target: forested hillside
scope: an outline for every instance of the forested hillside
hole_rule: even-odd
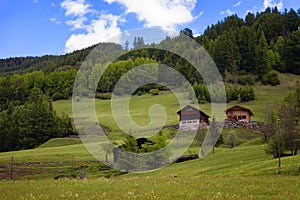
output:
[[[246,72],[250,72],[256,75],[260,78],[268,71],[273,69],[282,72],[286,72],[296,74],[300,74],[300,64],[299,51],[300,35],[299,31],[300,23],[300,9],[296,11],[292,9],[281,12],[276,8],[268,8],[263,12],[254,14],[249,12],[244,19],[234,15],[227,17],[221,21],[214,25],[208,26],[202,35],[194,38],[197,41],[210,53],[217,65],[221,73],[225,75],[225,71],[243,74]],[[0,59],[0,72],[3,73],[15,72],[22,73],[41,70],[47,74],[56,70],[68,69],[72,67],[77,69],[94,46],[81,50],[79,50],[69,54],[57,56],[47,55],[40,57],[27,57]],[[166,52],[156,51],[152,49],[146,49],[143,51],[129,53],[121,59],[144,57],[154,58],[159,62],[167,63],[171,66],[177,68],[180,63],[177,57]],[[137,36],[132,45],[132,50],[138,47],[151,47],[152,44],[145,44],[142,38]],[[121,45],[111,44],[101,44],[105,48],[109,47],[122,49]],[[180,32],[192,37],[194,36],[192,32],[188,27]],[[125,47],[122,48],[126,51],[128,50],[128,42]],[[167,41],[172,38],[166,38]]]
[[[240,102],[251,101],[256,98],[252,86],[258,82],[267,85],[280,85],[279,73],[289,73],[300,75],[300,8],[297,12],[293,9],[280,12],[275,8],[269,8],[262,12],[254,14],[250,12],[244,19],[234,15],[228,17],[214,25],[208,26],[202,35],[194,38],[192,31],[188,28],[183,29],[178,36],[173,38],[168,37],[160,44],[178,40],[184,34],[196,40],[207,50],[215,62],[223,77],[225,84],[228,102],[236,99]],[[76,74],[81,85],[86,88],[91,88],[90,84],[96,78],[92,75],[101,71],[102,63],[95,65],[92,72],[87,72],[78,69],[86,57],[95,46],[88,48],[64,55],[58,56],[47,55],[40,57],[9,58],[0,60],[0,124],[1,132],[0,137],[13,138],[9,144],[1,144],[1,151],[35,147],[50,138],[73,134],[71,119],[67,117],[58,117],[52,107],[52,101],[71,98]],[[136,36],[132,45],[132,49],[128,49],[128,42],[126,47],[111,43],[103,43],[98,46],[98,50],[105,49],[100,55],[106,57],[112,51],[121,51],[125,52],[120,58],[110,65],[103,75],[98,84],[96,98],[109,99],[116,83],[122,75],[137,66],[149,63],[159,63],[167,65],[179,71],[192,85],[200,103],[210,102],[210,96],[207,87],[200,74],[196,72],[192,65],[180,56],[164,51],[156,49],[154,44],[146,44],[141,36]],[[135,94],[141,95],[148,92],[152,89],[167,90],[160,85],[148,84],[136,90]],[[48,118],[44,119],[48,126],[42,129],[45,124],[35,121],[41,117],[38,113],[44,113]],[[90,96],[89,91],[83,89],[81,95]],[[174,45],[170,49],[183,48],[182,46]],[[43,134],[42,139],[39,134],[42,130]],[[189,44],[179,44],[184,46]]]
[[[299,54],[300,32],[299,28],[300,24],[300,10],[299,8],[298,13],[292,9],[289,11],[285,10],[282,14],[275,7],[274,9],[268,8],[263,12],[255,14],[249,13],[244,20],[235,15],[226,18],[220,22],[207,28],[202,36],[195,38],[210,52],[221,72],[228,71],[241,70],[256,74],[260,79],[267,72],[273,69],[282,72],[287,72],[296,74],[300,74],[300,61]]]

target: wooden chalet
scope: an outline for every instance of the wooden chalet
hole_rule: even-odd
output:
[[[253,112],[250,109],[246,108],[237,105],[230,108],[229,108],[225,111],[227,118],[228,121],[243,121],[249,123],[250,123],[251,119],[251,116],[254,116]]]
[[[200,110],[196,108],[189,105],[176,112],[179,115],[180,119],[179,129],[184,130],[194,130],[198,129],[200,123],[206,123],[208,126],[209,122],[209,118],[210,118],[207,114]]]

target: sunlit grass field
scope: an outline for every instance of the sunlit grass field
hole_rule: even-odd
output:
[[[86,178],[82,179],[64,179],[54,180],[50,173],[39,176],[34,175],[15,180],[0,180],[0,199],[299,199],[300,195],[299,191],[300,181],[299,174],[300,156],[288,157],[282,158],[282,173],[277,176],[277,160],[264,152],[265,145],[250,141],[249,146],[247,143],[233,149],[225,148],[217,148],[214,154],[211,153],[203,159],[198,159],[181,163],[176,163],[161,169],[155,171],[143,173],[131,173],[109,178],[100,177],[94,174],[89,174],[89,169],[83,170],[88,173]],[[78,144],[61,146],[61,141],[56,148],[54,141],[50,147],[45,147],[27,151],[21,151],[10,153],[0,153],[0,161],[3,162],[8,159],[7,154],[14,155],[15,158],[21,161],[29,160],[40,161],[50,160],[70,160],[72,154],[74,154],[76,159],[75,166],[82,165],[92,165],[87,162],[80,162],[79,160],[92,159],[86,151]],[[70,167],[70,162],[60,167]],[[54,156],[56,153],[62,155],[60,159],[58,155]],[[32,155],[32,157],[26,157],[26,155]]]
[[[227,108],[228,108],[237,104],[251,109],[254,114],[251,120],[264,121],[265,112],[271,107],[278,107],[278,105],[287,93],[295,89],[300,86],[300,76],[288,74],[280,74],[281,85],[277,86],[266,86],[257,83],[254,87],[255,95],[255,101],[243,102],[232,101],[227,104]],[[148,95],[138,96],[133,96],[130,100],[130,114],[135,123],[144,126],[150,122],[149,114],[149,110],[152,105],[159,104],[163,106],[167,114],[167,118],[166,125],[178,124],[179,120],[177,113],[180,109],[180,106],[175,95],[169,92],[165,92],[157,96]],[[107,100],[103,100],[95,99],[95,107],[98,119],[100,123],[110,128],[114,132],[119,132],[120,130],[116,124],[112,115],[111,106],[111,102]],[[63,112],[72,115],[72,104],[71,100],[63,100],[54,102],[54,107],[59,114]],[[204,104],[200,104],[200,109],[209,115],[211,115],[211,104],[208,103]],[[225,113],[221,116],[214,116],[221,120],[225,118]],[[189,103],[188,98],[185,102]]]
[[[11,162],[12,155],[15,163],[44,162],[49,163],[38,165],[26,165],[14,166],[13,180],[9,180],[8,177],[0,179],[0,199],[110,199],[285,199],[300,199],[300,156],[285,157],[281,159],[282,174],[278,175],[277,170],[278,159],[274,159],[273,156],[265,153],[266,146],[262,140],[261,132],[242,129],[223,129],[223,135],[224,141],[229,133],[235,132],[241,145],[232,149],[224,144],[216,148],[214,154],[210,154],[203,158],[181,163],[175,163],[158,170],[144,173],[130,173],[114,176],[112,171],[98,171],[101,164],[85,148],[79,138],[67,138],[53,139],[35,149],[0,153],[0,175],[9,173],[9,166],[4,165]],[[266,109],[270,106],[276,106],[288,92],[299,86],[300,77],[288,74],[281,74],[281,86],[275,86],[254,85],[256,100],[244,103],[230,102],[227,107],[238,104],[251,109],[254,114],[253,120],[263,121]],[[147,125],[150,121],[148,110],[154,104],[159,104],[163,106],[167,114],[166,125],[178,124],[179,120],[177,112],[180,108],[175,96],[169,92],[165,92],[157,96],[145,95],[132,97],[130,103],[130,115],[138,125]],[[115,141],[120,141],[122,134],[114,121],[111,111],[111,103],[107,100],[96,100],[96,111],[99,122],[111,130],[109,138]],[[78,168],[88,166],[79,170],[85,175],[82,179],[76,178],[62,178],[54,181],[55,176],[65,169]],[[54,101],[54,107],[59,114],[64,112],[72,116],[72,100]],[[211,115],[210,104],[200,104],[200,109]],[[191,146],[185,154],[199,153],[199,146]],[[226,116],[217,116],[221,118]]]

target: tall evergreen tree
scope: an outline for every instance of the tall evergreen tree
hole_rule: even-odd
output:
[[[256,36],[255,31],[251,28],[244,26],[239,29],[238,40],[239,52],[241,56],[240,69],[241,70],[245,70],[248,72],[253,72],[255,71],[256,49]]]
[[[268,73],[271,69],[271,68],[268,56],[268,45],[265,37],[264,32],[261,32],[260,37],[258,42],[256,60],[256,72],[260,80],[261,80],[264,74]]]

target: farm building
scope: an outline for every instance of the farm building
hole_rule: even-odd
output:
[[[241,121],[248,122],[248,124],[251,120],[251,116],[254,116],[253,112],[250,109],[246,108],[237,105],[230,108],[229,108],[225,111],[227,118],[228,121]]]
[[[189,105],[185,107],[177,112],[178,116],[179,114],[180,120],[179,129],[184,130],[195,130],[199,128],[200,123],[204,123],[208,125],[209,123],[209,118],[210,118],[207,114],[200,110]]]

